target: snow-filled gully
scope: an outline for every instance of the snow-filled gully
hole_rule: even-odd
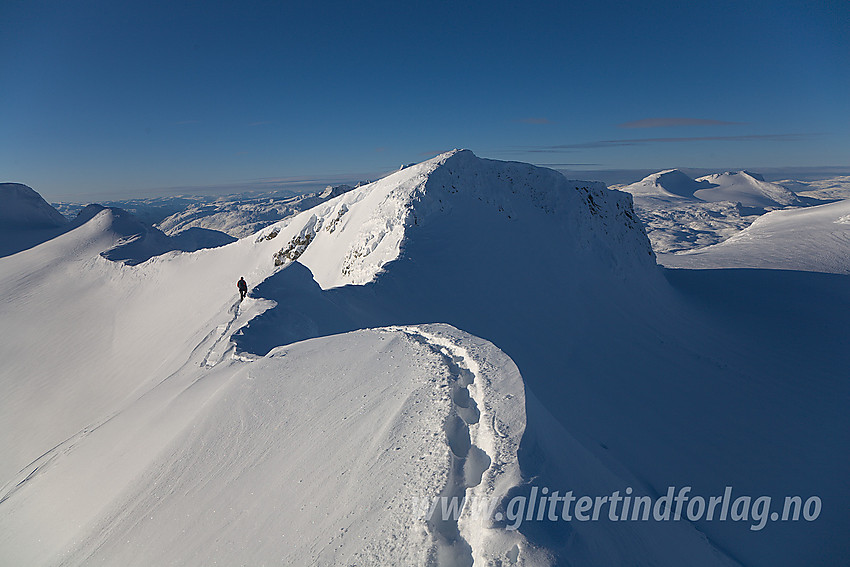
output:
[[[416,326],[390,327],[390,331],[402,331],[413,340],[427,347],[442,359],[450,372],[449,383],[452,405],[444,426],[446,441],[450,451],[450,467],[447,483],[438,497],[462,503],[468,489],[477,486],[492,462],[491,458],[484,450],[473,444],[471,430],[478,434],[482,433],[478,427],[481,415],[478,407],[483,404],[483,400],[476,400],[477,390],[469,388],[475,381],[479,367],[465,349],[444,338],[431,334]],[[473,550],[461,533],[457,516],[444,517],[439,513],[434,513],[428,521],[428,527],[438,544],[437,563],[442,566],[469,566],[473,564]]]

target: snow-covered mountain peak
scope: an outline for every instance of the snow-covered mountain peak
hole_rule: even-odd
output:
[[[412,240],[434,241],[430,246],[445,246],[442,253],[451,255],[474,240],[495,241],[495,234],[514,234],[518,243],[525,242],[524,246],[536,246],[534,238],[556,238],[563,249],[603,257],[615,264],[629,257],[641,257],[637,262],[654,265],[654,259],[643,229],[633,212],[630,196],[622,193],[609,191],[600,183],[568,180],[556,171],[527,164],[481,159],[468,150],[453,150],[421,163],[398,171],[378,181],[355,189],[296,216],[266,228],[257,235],[256,240],[281,239],[281,247],[275,255],[276,265],[286,265],[296,260],[309,267],[318,283],[325,289],[351,284],[360,285],[373,281],[389,262],[397,259]],[[454,241],[445,241],[449,234],[454,234]]]
[[[726,201],[740,203],[745,206],[764,207],[776,207],[798,205],[802,204],[796,194],[781,185],[764,181],[763,175],[746,171],[726,172],[720,174],[713,174],[699,178],[696,180],[710,183],[709,187],[695,192],[695,196],[702,200],[712,202]]]
[[[340,185],[334,186],[327,186],[323,191],[319,193],[318,197],[322,199],[328,199],[333,198],[351,190],[354,187],[344,184]]]
[[[708,187],[707,183],[699,182],[677,169],[668,169],[650,175],[636,183],[623,187],[623,190],[637,196],[647,196],[663,198],[693,198],[695,191]]]
[[[108,207],[98,204],[90,204],[81,210],[71,224],[72,229],[80,229],[90,237],[100,239],[102,243],[100,253],[104,258],[129,264],[137,264],[164,253],[177,250],[188,252],[225,245],[237,239],[218,231],[195,227],[189,228],[172,236],[167,235],[160,230],[143,222],[131,212],[117,207]]]
[[[104,228],[113,232],[123,237],[128,237],[145,233],[148,229],[141,221],[128,211],[117,207],[108,207],[98,204],[89,204],[80,211],[77,216],[72,222],[76,226],[80,226],[89,222],[93,219],[97,218],[96,223]]]
[[[749,177],[758,181],[764,182],[765,181],[764,177],[760,174],[743,170],[740,173],[745,176]]]
[[[98,257],[121,249],[136,263],[144,252],[176,249],[160,232],[117,208],[91,207],[63,234],[0,261],[0,455],[0,563],[14,565],[292,564],[445,565],[649,565],[714,567],[850,564],[841,537],[850,531],[845,476],[847,468],[845,395],[847,276],[767,270],[657,270],[628,195],[525,164],[491,161],[457,150],[342,194],[218,249],[166,254],[129,266]],[[787,265],[789,257],[822,255],[807,268],[846,267],[847,248],[848,203],[771,213],[722,249]],[[783,495],[824,499],[819,521],[769,522],[770,505],[753,504],[750,518],[721,522],[683,516],[680,521],[642,521],[611,502],[624,491],[672,509],[664,487],[694,488],[689,502],[711,498],[733,485],[737,503],[759,494],[781,509]],[[560,489],[596,502],[612,497],[597,521],[551,519]],[[137,221],[149,229],[147,236],[115,246],[119,233]],[[250,286],[249,295],[240,300],[234,282],[243,276]],[[724,257],[707,252],[703,258],[715,267]],[[681,198],[676,206],[715,205]],[[442,500],[443,518],[427,513]],[[465,511],[445,516],[452,501]],[[794,329],[794,349],[788,349],[788,328]]]
[[[0,188],[0,200],[3,204],[0,214],[0,228],[25,229],[37,229],[61,227],[67,224],[67,219],[53,207],[44,200],[36,191],[25,185],[17,183],[1,183]]]

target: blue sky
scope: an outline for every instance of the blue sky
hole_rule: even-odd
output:
[[[264,181],[356,179],[384,172],[458,146],[484,157],[525,161],[572,169],[751,168],[850,164],[850,2],[498,2],[215,2],[103,1],[55,2],[0,0],[0,181],[24,182],[50,198],[82,193],[139,196],[154,188],[251,184]]]

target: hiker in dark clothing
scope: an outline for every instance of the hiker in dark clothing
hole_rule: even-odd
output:
[[[247,285],[244,279],[244,277],[240,277],[239,281],[237,282],[237,286],[240,293],[240,301],[245,298],[248,290]]]

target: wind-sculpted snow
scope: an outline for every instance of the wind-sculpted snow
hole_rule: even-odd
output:
[[[566,565],[765,566],[846,564],[849,494],[843,473],[849,466],[846,368],[850,363],[844,332],[850,301],[845,276],[769,270],[664,271],[658,268],[629,196],[532,166],[482,160],[465,151],[446,154],[333,198],[246,238],[218,248],[158,255],[133,266],[103,258],[121,239],[121,216],[104,209],[57,238],[0,261],[0,455],[0,562],[12,565],[165,564]],[[824,502],[821,517],[813,522],[769,523],[756,533],[752,522],[684,521],[567,521],[542,514],[511,515],[514,505],[556,491],[594,498],[625,490],[656,497],[675,485],[709,497],[732,485],[737,494],[818,496]],[[427,514],[436,497],[485,503],[447,516]],[[242,275],[251,286],[241,302],[234,283]],[[842,227],[850,212],[833,218]]]
[[[6,560],[28,565],[57,559],[60,565],[117,564],[125,565],[241,563],[256,564],[467,565],[499,559],[524,539],[519,534],[492,529],[481,519],[462,514],[451,532],[430,522],[426,514],[430,501],[468,484],[478,497],[498,499],[518,480],[516,453],[524,427],[522,380],[511,360],[490,344],[444,325],[356,332],[280,348],[248,365],[231,359],[206,372],[200,382],[191,370],[193,360],[133,406],[54,449],[6,496],[0,552]],[[481,419],[463,425],[468,444],[462,460],[453,423],[460,407],[476,403]],[[42,526],[22,525],[21,512],[45,514]],[[115,439],[134,445],[132,458],[115,449]],[[68,482],[76,487],[70,495],[61,493]],[[26,536],[39,532],[40,546]],[[98,468],[85,466],[97,454]],[[459,389],[468,389],[468,398],[460,399]]]

